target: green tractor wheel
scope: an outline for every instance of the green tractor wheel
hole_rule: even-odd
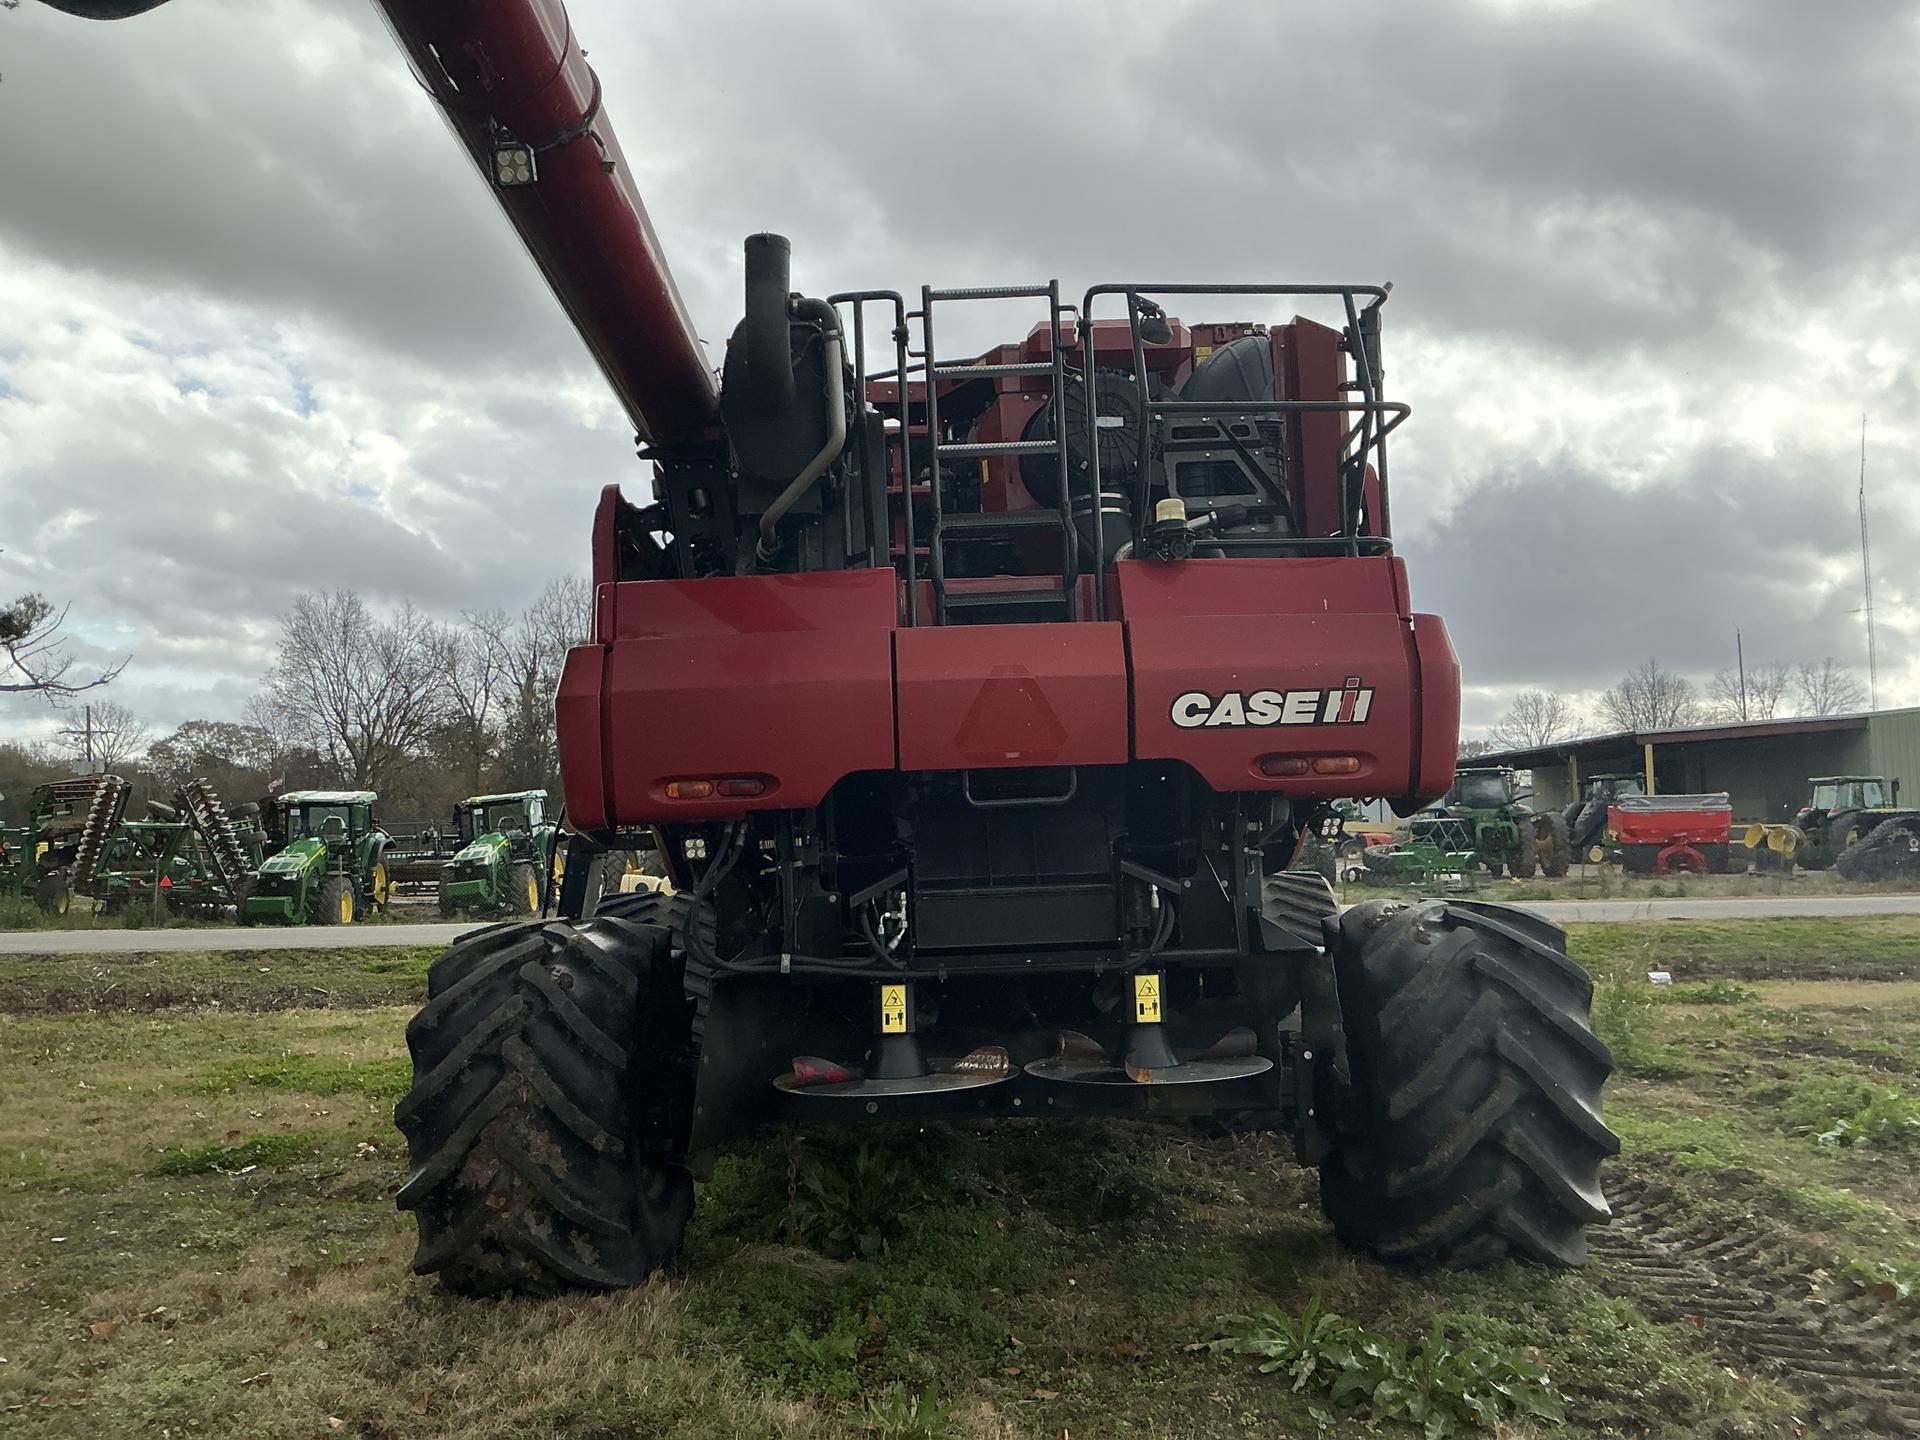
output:
[[[344,876],[335,875],[328,878],[321,888],[319,898],[319,923],[348,925],[354,923],[356,916],[356,898],[351,882]]]

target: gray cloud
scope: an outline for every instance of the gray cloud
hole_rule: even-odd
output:
[[[1703,675],[1723,663],[1735,623],[1793,658],[1859,649],[1850,427],[1872,411],[1881,545],[1897,556],[1920,528],[1920,494],[1900,457],[1914,449],[1920,289],[1909,138],[1920,125],[1920,7],[1746,0],[1655,7],[1456,1],[1417,9],[1188,3],[712,4],[666,7],[572,0],[626,150],[714,359],[737,313],[740,236],[769,227],[794,237],[797,282],[813,290],[1037,278],[1391,279],[1389,376],[1418,412],[1396,457],[1396,509],[1419,603],[1449,615],[1481,711],[1519,684],[1595,689],[1649,652]],[[269,656],[273,619],[300,590],[337,583],[440,610],[521,602],[548,572],[582,564],[593,492],[609,480],[644,489],[621,419],[542,285],[366,5],[326,0],[194,0],[118,26],[86,25],[33,5],[0,14],[0,127],[33,140],[0,149],[0,582],[70,594],[88,640],[138,653],[125,684],[167,719],[230,703]],[[1895,564],[1882,567],[1883,679],[1920,701],[1920,595]],[[983,311],[953,341],[986,345],[1031,318]]]

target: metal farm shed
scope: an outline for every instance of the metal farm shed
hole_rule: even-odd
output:
[[[1592,775],[1626,773],[1641,775],[1652,793],[1728,792],[1739,820],[1783,820],[1805,803],[1808,777],[1843,774],[1879,775],[1897,784],[1901,801],[1913,804],[1920,795],[1920,707],[1859,714],[1726,723],[1650,732],[1621,731],[1526,749],[1494,752],[1466,763],[1507,765],[1532,772],[1535,808],[1561,807]]]

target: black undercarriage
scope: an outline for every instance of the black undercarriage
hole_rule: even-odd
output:
[[[1295,1132],[1308,1160],[1326,1144],[1310,1097],[1338,1063],[1338,1018],[1321,926],[1335,908],[1318,876],[1282,875],[1319,812],[1271,795],[1217,794],[1176,764],[851,776],[817,810],[770,812],[729,824],[666,829],[657,836],[679,894],[645,904],[648,917],[673,929],[693,1006],[692,1033],[701,1058],[688,1150],[702,1157],[737,1133],[789,1115],[831,1124],[932,1114],[1139,1113],[1256,1113]],[[912,1052],[897,1065],[935,1077],[921,1090],[894,1075],[884,1084],[775,1085],[811,1056],[852,1077],[874,1077],[887,1041],[876,1010],[879,987],[904,985]],[[1126,1070],[1142,1039],[1132,1000],[1136,976],[1153,977],[1155,1066]],[[945,1089],[940,1080],[957,1061],[990,1050],[1005,1055],[996,1081]],[[1112,1063],[1101,1078],[1043,1078],[1064,1046]],[[577,914],[595,902],[579,892],[563,899]],[[1325,997],[1318,1014],[1300,1004],[1309,992]],[[1318,1052],[1302,1033],[1311,1024],[1323,1031]]]

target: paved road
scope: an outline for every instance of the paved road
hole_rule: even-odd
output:
[[[1671,919],[1721,919],[1787,917],[1845,917],[1888,914],[1920,914],[1920,895],[1870,894],[1866,895],[1808,897],[1768,896],[1641,900],[1580,900],[1527,903],[1526,907],[1558,922],[1588,921],[1611,922]],[[1497,892],[1485,897],[1498,900]]]
[[[475,927],[471,924],[435,922],[351,926],[143,929],[90,929],[0,932],[0,954],[108,954],[200,950],[223,951],[290,951],[342,947],[443,946]]]
[[[473,926],[459,923],[413,923],[350,927],[276,927],[139,930],[102,929],[11,932],[0,933],[0,954],[97,954],[194,950],[239,951],[297,950],[341,947],[444,946]],[[1770,896],[1643,900],[1578,900],[1529,903],[1526,907],[1558,922],[1614,922],[1671,919],[1717,919],[1809,916],[1834,917],[1885,914],[1920,914],[1920,895],[1874,895],[1812,897]]]

